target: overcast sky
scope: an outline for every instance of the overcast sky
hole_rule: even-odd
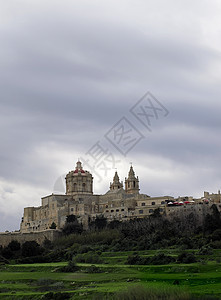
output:
[[[85,160],[84,169],[91,171],[94,176],[94,192],[98,194],[107,192],[116,168],[122,181],[127,175],[131,161],[140,180],[141,192],[153,196],[170,195],[174,197],[188,195],[201,198],[204,190],[216,193],[221,187],[221,120],[220,116],[221,108],[221,21],[221,2],[214,0],[177,1],[173,0],[98,0],[58,0],[0,0],[0,83],[1,87],[0,106],[0,134],[1,138],[0,157],[0,231],[19,229],[24,206],[40,206],[42,197],[53,193],[64,193],[63,179],[65,174],[74,169],[78,158]],[[139,113],[139,108],[146,112],[146,116]],[[154,106],[155,110],[148,108],[148,103]],[[98,145],[101,152],[98,158]],[[93,170],[89,165],[93,162]]]

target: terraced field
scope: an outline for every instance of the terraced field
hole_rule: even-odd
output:
[[[129,289],[132,296],[133,291],[146,290],[146,294],[154,290],[160,291],[166,295],[177,295],[170,298],[166,296],[161,299],[217,299],[221,299],[221,264],[208,256],[208,260],[200,263],[184,264],[156,265],[125,265],[126,257],[132,252],[106,252],[101,254],[104,264],[94,264],[78,263],[79,270],[72,273],[61,272],[61,267],[67,266],[67,262],[51,263],[28,264],[12,265],[0,265],[0,299],[51,299],[78,299],[117,299],[117,295],[122,299],[130,299],[128,298],[123,298],[123,294],[118,294],[122,291]],[[141,251],[138,255],[147,256],[154,254],[150,251]],[[155,299],[150,297],[142,299]],[[216,256],[220,253],[217,249]],[[176,256],[175,252],[171,254]],[[211,296],[206,298],[207,294]],[[184,296],[181,298],[178,295]]]

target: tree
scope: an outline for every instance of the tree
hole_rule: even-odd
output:
[[[221,229],[221,223],[220,212],[218,210],[217,206],[214,204],[213,204],[210,209],[211,210],[211,214],[207,214],[204,220],[204,231],[208,233],[211,233],[218,229]]]
[[[50,225],[50,229],[56,229],[57,226],[55,222],[52,222],[51,227]]]
[[[36,256],[42,254],[43,251],[39,244],[35,241],[26,241],[22,246],[21,251],[22,249],[22,256],[27,257]]]
[[[74,215],[68,215],[66,218],[66,223],[64,227],[63,228],[63,233],[67,235],[74,233],[78,233],[79,234],[83,232],[83,226],[80,222],[79,224],[77,217]]]
[[[105,228],[107,225],[107,218],[106,218],[102,215],[100,216],[96,216],[96,218],[94,222],[95,224],[95,229],[96,229],[100,230]]]
[[[177,258],[177,262],[180,263],[186,263],[184,264],[192,263],[196,262],[196,258],[193,253],[190,253],[184,252],[180,254]]]
[[[72,223],[78,221],[77,218],[78,217],[72,214],[70,216],[69,214],[66,218],[66,223]]]
[[[11,259],[13,257],[13,253],[11,249],[8,247],[4,247],[6,248],[3,248],[2,252],[2,256],[6,259]]]
[[[119,228],[121,224],[122,223],[118,220],[113,220],[109,222],[108,227],[108,228],[113,229]]]
[[[150,216],[150,217],[157,218],[161,217],[160,210],[160,208],[158,208],[153,211],[153,212]]]
[[[13,240],[8,244],[8,248],[12,251],[19,251],[21,248],[21,246],[19,242],[15,240]]]

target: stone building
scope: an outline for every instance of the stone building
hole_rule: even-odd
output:
[[[179,197],[175,199],[171,196],[151,197],[145,194],[139,193],[139,178],[135,176],[135,173],[131,165],[128,175],[125,179],[125,189],[116,171],[113,180],[110,184],[110,187],[106,194],[102,195],[93,194],[93,178],[91,173],[83,169],[81,162],[78,160],[75,170],[69,172],[66,176],[66,194],[61,195],[53,194],[42,198],[41,206],[37,207],[30,207],[24,208],[24,213],[20,228],[20,233],[27,233],[44,231],[50,229],[52,223],[56,223],[56,229],[61,229],[65,224],[67,216],[72,214],[78,216],[84,227],[87,228],[89,220],[93,220],[98,216],[103,215],[109,221],[114,220],[118,220],[122,221],[134,218],[142,218],[153,213],[155,209],[159,209],[160,213],[168,215],[176,213],[181,213],[185,211],[202,211],[202,204],[208,205],[215,203],[220,211],[221,205],[221,196],[219,191],[218,194],[210,194],[204,191],[204,197],[197,199],[190,197]]]
[[[116,171],[113,180],[110,184],[110,188],[105,195],[97,195],[93,194],[93,178],[91,173],[83,169],[81,162],[78,160],[75,170],[69,172],[66,176],[66,194],[62,195],[52,194],[42,198],[41,206],[37,207],[30,207],[24,208],[24,213],[21,224],[20,229],[22,233],[41,231],[49,229],[54,222],[57,229],[61,229],[65,224],[67,216],[72,214],[78,216],[80,221],[86,228],[89,220],[94,220],[96,216],[101,215],[105,216],[109,220],[126,220],[132,218],[147,216],[153,213],[154,209],[159,207],[162,213],[165,211],[166,201],[171,201],[174,197],[156,197],[152,198],[147,195],[139,193],[139,178],[135,176],[135,173],[131,165],[128,175],[125,179],[125,189]]]

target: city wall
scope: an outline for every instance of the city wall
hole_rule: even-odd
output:
[[[8,245],[12,240],[15,240],[22,244],[27,241],[35,241],[41,245],[42,245],[45,240],[47,239],[51,241],[53,241],[61,236],[61,232],[62,231],[49,229],[50,230],[47,230],[39,232],[24,233],[16,232],[10,232],[0,233],[0,246],[4,247]]]

